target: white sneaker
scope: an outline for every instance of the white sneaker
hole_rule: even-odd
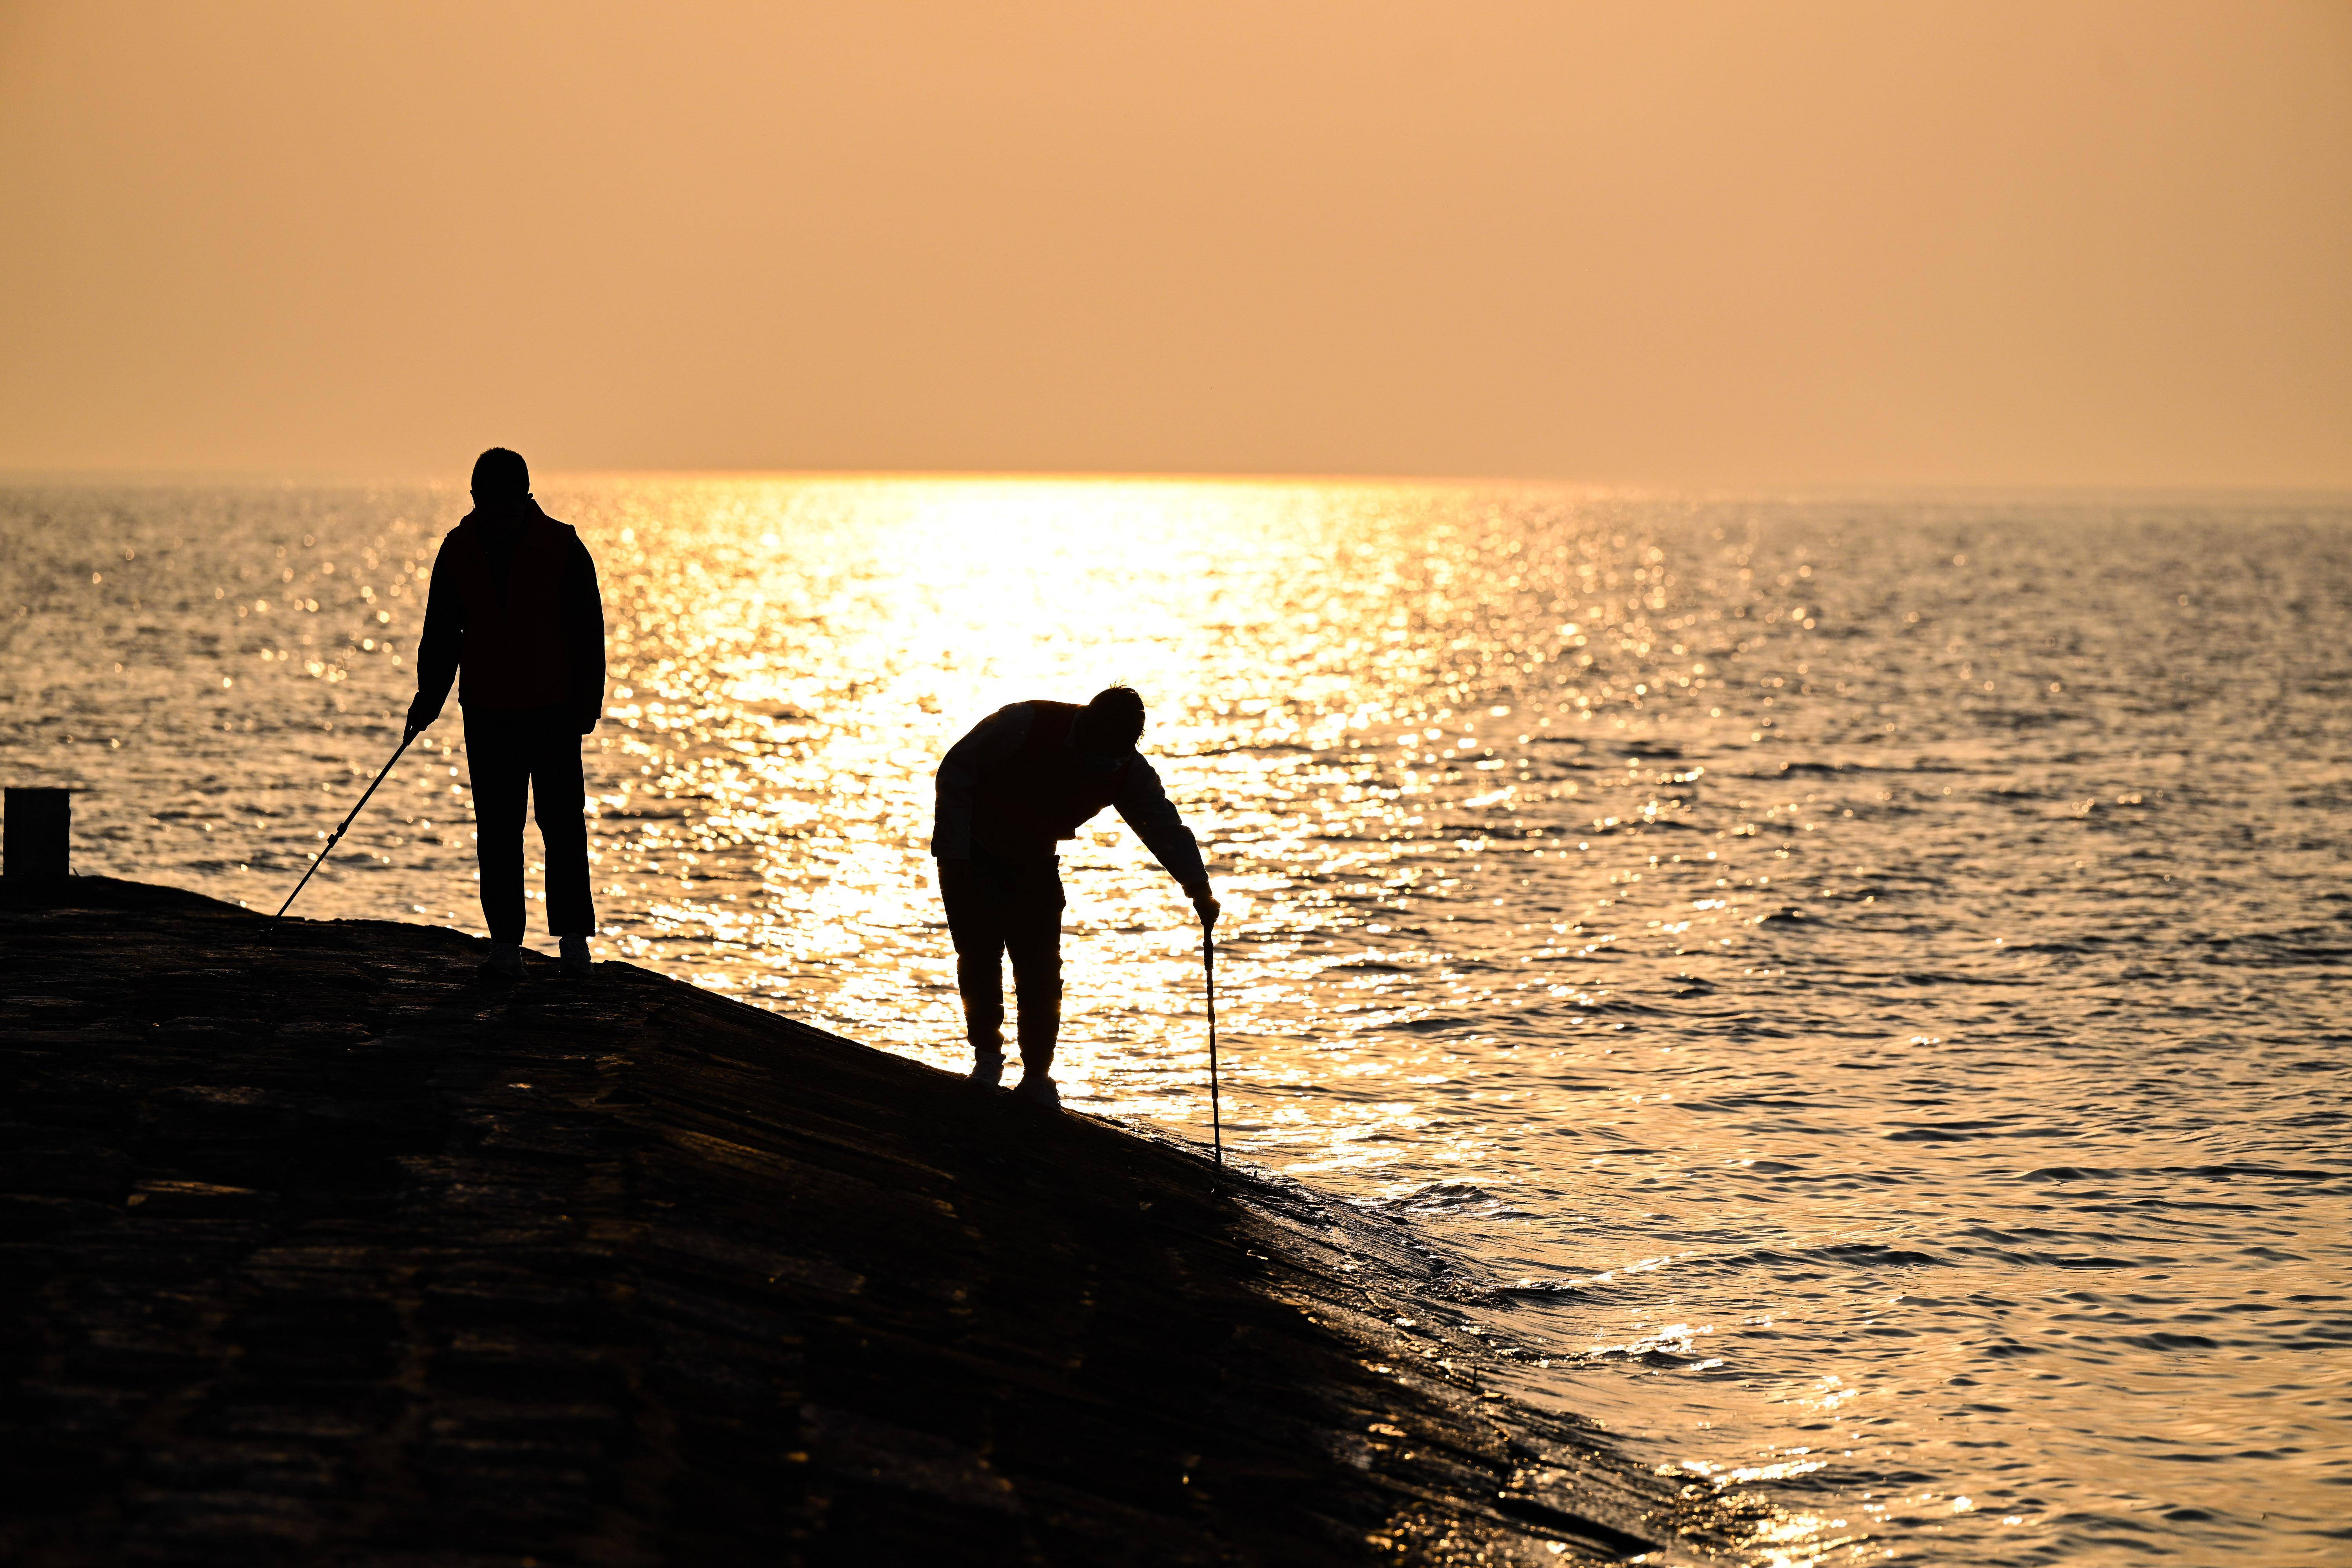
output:
[[[966,1081],[977,1088],[992,1089],[1000,1086],[1004,1066],[1004,1058],[1002,1052],[990,1055],[978,1056]]]
[[[560,973],[568,977],[583,977],[591,973],[592,964],[588,936],[573,934],[560,937]]]
[[[1057,1110],[1061,1104],[1056,1084],[1049,1075],[1025,1072],[1012,1092],[1017,1097],[1051,1110]]]
[[[479,966],[478,973],[481,978],[491,980],[518,980],[523,976],[520,943],[493,943],[489,954]]]

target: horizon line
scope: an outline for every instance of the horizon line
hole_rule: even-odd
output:
[[[2352,500],[2352,480],[2337,483],[2052,480],[1830,479],[1683,482],[1593,480],[1547,475],[1213,470],[710,468],[615,467],[537,469],[533,484],[644,478],[829,482],[1276,485],[1456,488],[1541,488],[1624,499],[1736,499],[1889,495],[2259,497]],[[157,467],[0,468],[0,487],[29,483],[184,483],[355,486],[393,485],[464,490],[463,472],[240,468]]]

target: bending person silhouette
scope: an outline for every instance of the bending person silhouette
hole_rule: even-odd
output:
[[[1059,1099],[1050,1070],[1058,1034],[1062,994],[1059,944],[1063,896],[1055,846],[1107,806],[1114,806],[1190,897],[1204,925],[1213,925],[1219,912],[1195,838],[1169,801],[1155,770],[1135,749],[1144,726],[1145,706],[1135,690],[1113,685],[1084,706],[1045,700],[1013,703],[982,721],[950,748],[939,769],[933,853],[958,963],[958,981],[975,1059],[971,1081],[993,1088],[1003,1074],[1003,959],[1009,954],[1015,979],[1023,1077],[1013,1092],[1052,1107]]]
[[[519,978],[525,926],[522,839],[527,795],[531,798],[546,856],[546,914],[566,975],[588,973],[594,920],[588,866],[581,740],[601,718],[604,682],[604,616],[593,559],[573,528],[548,517],[530,495],[528,465],[513,451],[494,447],[478,458],[472,473],[473,510],[446,536],[433,568],[425,627],[417,653],[418,689],[406,722],[412,737],[438,718],[454,679],[458,680],[475,809],[481,901],[493,948],[482,969],[487,977]]]

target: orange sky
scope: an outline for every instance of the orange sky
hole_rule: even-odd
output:
[[[517,445],[541,468],[752,468],[1499,474],[1664,485],[1881,482],[2352,487],[2352,5],[2079,0],[1743,4],[1024,0],[789,5],[0,1],[0,468],[142,468],[459,475],[484,444]]]

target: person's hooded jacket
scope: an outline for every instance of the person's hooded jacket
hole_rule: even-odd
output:
[[[605,676],[603,608],[593,559],[573,528],[547,516],[533,499],[527,497],[495,506],[479,505],[446,536],[433,568],[424,632],[417,652],[418,694],[410,722],[420,728],[438,716],[454,680],[469,712],[555,716],[586,734],[602,715]]]

